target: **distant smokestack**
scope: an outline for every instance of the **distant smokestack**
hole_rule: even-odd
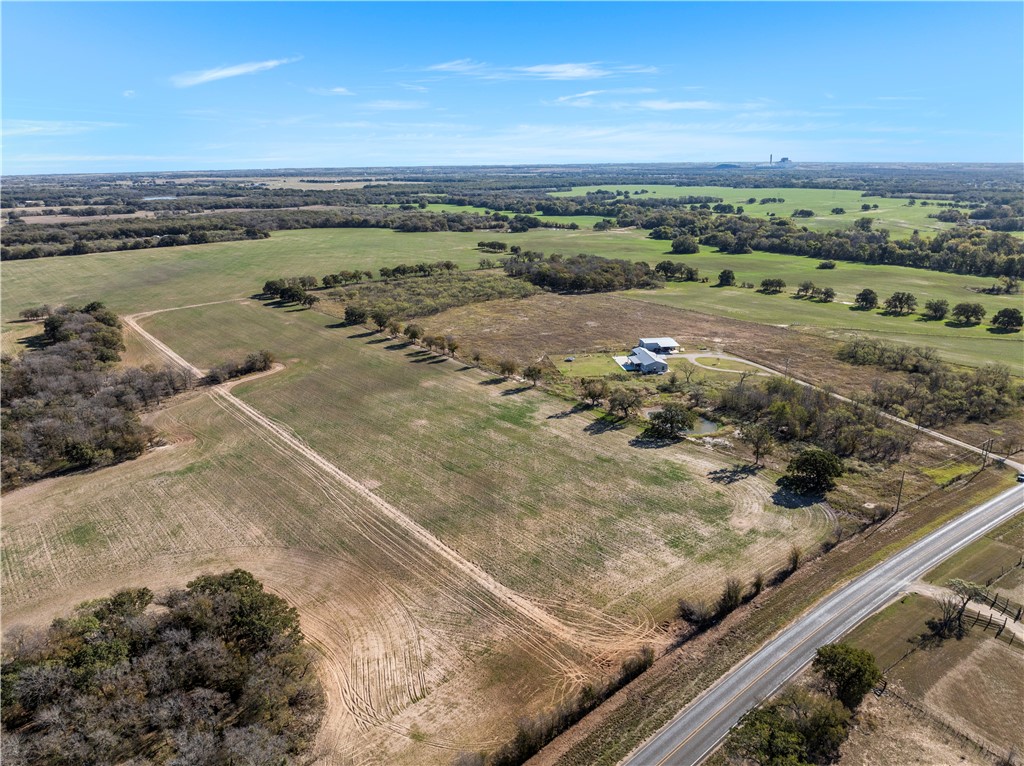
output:
[[[774,164],[773,163],[773,154],[770,154],[770,165]]]

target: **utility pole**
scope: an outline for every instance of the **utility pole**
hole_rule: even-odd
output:
[[[901,474],[901,480],[898,492],[898,495],[895,509],[892,515],[894,516],[898,513],[901,503],[902,493],[904,485],[905,475],[905,470]]]
[[[984,443],[982,448],[983,450],[982,471],[987,465],[987,459],[990,452],[991,447],[994,441],[994,436]]]

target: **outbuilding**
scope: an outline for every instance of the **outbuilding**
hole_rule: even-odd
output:
[[[675,353],[680,350],[680,346],[674,339],[667,337],[655,337],[651,338],[639,338],[638,346],[655,354],[670,354]]]

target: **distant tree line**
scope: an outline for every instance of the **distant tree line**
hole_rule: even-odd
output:
[[[504,271],[510,276],[524,279],[539,287],[558,292],[580,293],[587,292],[602,292],[640,288],[661,287],[664,279],[646,263],[582,254],[566,257],[554,254],[547,258],[531,259],[524,254],[509,257],[503,260]]]
[[[47,630],[7,629],[2,660],[2,720],[5,765],[130,763],[142,766],[185,764],[192,766],[231,766],[235,764],[283,765],[301,762],[313,739],[325,702],[303,638],[296,609],[269,592],[248,572],[239,569],[224,575],[203,575],[158,599],[148,588],[126,590],[80,605],[72,615],[54,620]]]
[[[197,383],[188,373],[173,367],[117,370],[115,366],[124,347],[118,318],[98,302],[82,307],[41,308],[32,313],[47,313],[41,338],[42,348],[2,358],[2,432],[3,436],[2,477],[4,489],[65,470],[104,465],[136,457],[142,453],[152,438],[151,430],[141,423],[137,412]]]

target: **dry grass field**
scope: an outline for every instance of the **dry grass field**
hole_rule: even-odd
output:
[[[738,559],[752,573],[781,565],[792,541],[805,545],[828,531],[824,517],[812,508],[792,512],[771,504],[772,485],[761,477],[731,484],[713,480],[731,464],[711,451],[685,446],[656,450],[632,447],[633,429],[609,429],[558,400],[359,328],[332,326],[332,319],[316,313],[273,309],[253,303],[216,305],[159,314],[144,320],[145,328],[202,366],[264,346],[288,364],[285,372],[237,388],[238,394],[257,409],[296,430],[311,446],[509,586],[548,603],[564,616],[593,609],[635,624],[660,622],[670,616],[676,600],[685,592],[715,594]]]
[[[1019,725],[1019,700],[1024,697],[1024,651],[995,639],[992,633],[974,629],[963,640],[949,639],[937,646],[921,647],[913,640],[927,631],[925,620],[938,614],[938,604],[923,596],[906,596],[854,630],[847,639],[850,643],[873,652],[896,692],[922,708],[925,716],[952,728],[996,753],[1024,750],[1024,730]],[[882,737],[875,746],[886,748]]]
[[[559,400],[365,332],[339,326],[324,314],[231,302],[151,315],[141,324],[202,368],[258,348],[269,348],[285,365],[282,370],[235,386],[233,394],[204,391],[181,397],[151,417],[166,444],[137,460],[98,471],[55,478],[5,495],[3,522],[4,627],[41,623],[83,601],[130,585],[177,586],[199,573],[244,566],[299,609],[304,631],[322,656],[319,668],[330,702],[315,754],[322,763],[448,764],[456,751],[492,747],[510,736],[514,722],[615,671],[621,660],[644,644],[663,646],[671,639],[662,625],[680,596],[717,593],[726,575],[781,566],[791,545],[813,546],[832,526],[817,507],[792,510],[772,505],[769,481],[755,477],[730,485],[713,480],[729,463],[698,447],[645,450],[631,445],[632,431],[595,429],[591,416],[569,413]],[[131,357],[155,358],[139,337],[128,337]]]

